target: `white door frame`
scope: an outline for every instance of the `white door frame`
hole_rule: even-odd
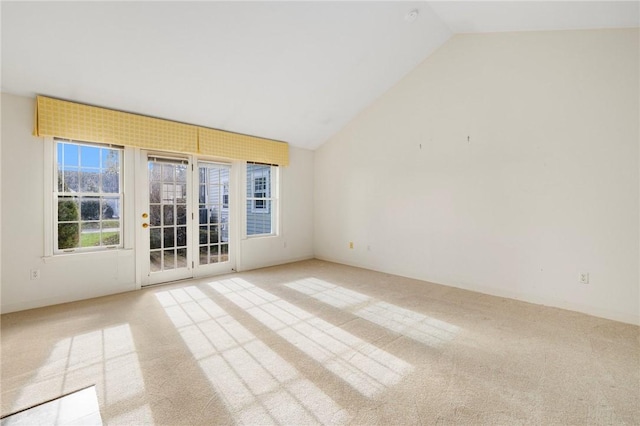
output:
[[[242,162],[198,157],[193,155],[184,155],[136,149],[135,154],[135,236],[136,258],[136,288],[139,289],[145,286],[170,282],[175,280],[191,278],[198,278],[234,272],[239,257],[240,243],[241,196],[242,196],[240,182]],[[149,219],[141,217],[145,213],[149,214],[149,195],[148,162],[149,156],[153,156],[169,158],[182,158],[188,161],[189,169],[187,180],[187,226],[188,250],[187,266],[188,274],[161,272],[167,278],[158,282],[150,277],[149,268],[149,229],[142,226]],[[229,212],[229,262],[202,266],[198,266],[198,214],[198,188],[199,180],[198,161],[230,165]]]

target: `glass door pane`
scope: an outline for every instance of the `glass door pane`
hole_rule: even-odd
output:
[[[230,226],[229,219],[230,193],[229,189],[230,175],[230,166],[223,164],[200,162],[198,166],[199,179],[198,186],[198,221],[199,225],[198,264],[200,266],[229,262],[229,236]]]
[[[187,180],[188,168],[188,162],[186,161],[149,157],[148,162],[149,199],[148,219],[149,239],[149,270],[150,276],[156,275],[150,282],[159,282],[188,277],[188,243],[187,214],[188,196]],[[165,274],[171,270],[175,273]]]

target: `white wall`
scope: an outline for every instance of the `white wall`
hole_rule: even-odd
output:
[[[313,258],[313,208],[314,151],[290,147],[290,166],[280,168],[280,218],[279,235],[275,237],[253,237],[241,240],[238,267],[239,271],[252,269],[306,259]]]
[[[1,239],[2,252],[1,285],[1,312],[8,312],[133,290],[136,288],[135,249],[42,258],[44,254],[44,147],[43,139],[32,136],[35,103],[33,99],[6,94],[2,94],[2,159],[1,182],[2,186]],[[313,151],[291,148],[291,166],[282,168],[281,210],[282,214],[282,233],[279,237],[242,240],[238,268],[244,270],[313,257],[313,194]],[[130,208],[125,219],[125,233],[136,220]],[[30,269],[39,269],[42,277],[38,280],[30,280]],[[129,167],[128,178],[134,178],[133,170]]]
[[[2,279],[1,284],[3,313],[131,290],[135,289],[134,276],[134,256],[132,250],[121,252],[115,251],[58,257],[44,262],[44,145],[43,140],[32,136],[35,104],[34,99],[2,94],[2,237]],[[41,279],[30,280],[30,269],[40,269]]]
[[[315,257],[467,289],[565,308],[632,323],[639,323],[639,182],[639,33],[638,29],[457,35],[315,152]],[[577,282],[581,271],[591,274],[588,286]],[[348,249],[348,241],[356,243],[353,250]]]

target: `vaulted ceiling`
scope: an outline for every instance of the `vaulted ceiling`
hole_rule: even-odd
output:
[[[639,2],[627,2],[484,2],[364,1],[237,2],[2,2],[2,91],[27,96],[44,95],[289,142],[297,147],[317,148],[456,33],[634,27],[640,26]],[[419,11],[413,21],[407,16],[411,10]]]

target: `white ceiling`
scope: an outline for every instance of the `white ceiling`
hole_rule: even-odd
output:
[[[623,27],[640,27],[639,2],[446,2],[402,1],[370,2],[353,1],[327,2],[2,2],[2,91],[27,96],[44,95],[285,141],[300,147],[315,149],[456,33]],[[417,8],[420,16],[412,23],[405,20],[406,13]]]
[[[445,22],[453,33],[471,33],[558,30],[612,28],[621,28],[638,27],[640,23],[640,1],[477,1],[441,1],[429,3],[440,19]]]

